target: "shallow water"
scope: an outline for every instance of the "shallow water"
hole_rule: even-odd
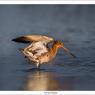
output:
[[[95,37],[95,6],[93,5],[0,5],[0,90],[33,90],[31,91],[38,90],[95,90]],[[28,46],[24,44],[20,44],[12,42],[11,39],[12,39],[19,36],[25,35],[27,34],[41,34],[54,37],[55,39],[63,41],[66,47],[70,49],[72,53],[73,53],[77,56],[77,60],[72,58],[66,53],[61,48],[58,52],[57,56],[53,61],[46,65],[42,65],[40,71],[36,70],[34,65],[27,64],[29,63],[24,57],[18,49],[24,47]]]

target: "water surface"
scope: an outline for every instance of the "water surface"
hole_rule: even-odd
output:
[[[0,90],[33,90],[31,91],[38,90],[90,90],[95,90],[95,37],[95,5],[0,5]],[[77,56],[77,60],[72,58],[66,53],[61,49],[59,50],[56,58],[49,64],[41,66],[41,70],[39,71],[35,70],[35,66],[33,65],[27,64],[29,63],[24,57],[18,49],[19,48],[25,47],[28,45],[15,43],[11,41],[13,38],[24,35],[28,35],[26,34],[41,34],[53,37],[58,40],[62,40],[67,48],[68,48]]]

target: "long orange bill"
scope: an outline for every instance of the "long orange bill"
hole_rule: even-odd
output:
[[[70,52],[70,50],[64,47],[62,48],[67,52],[74,58],[76,58],[76,56]]]

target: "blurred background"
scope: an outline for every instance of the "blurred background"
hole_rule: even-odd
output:
[[[95,37],[95,5],[0,5],[0,90],[95,90]],[[40,71],[36,71],[34,70],[35,66],[34,65],[26,64],[29,63],[24,57],[22,53],[17,49],[20,48],[25,47],[28,45],[26,44],[20,44],[10,41],[14,38],[24,35],[28,35],[29,34],[37,34],[46,35],[52,37],[53,37],[57,40],[62,40],[67,48],[69,48],[73,54],[74,53],[77,57],[77,59],[73,59],[61,49],[58,51],[58,55],[57,56],[50,64],[41,66],[42,70]]]

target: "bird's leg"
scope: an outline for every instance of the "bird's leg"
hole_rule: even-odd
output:
[[[40,67],[40,63],[36,63],[37,68],[39,71]]]

